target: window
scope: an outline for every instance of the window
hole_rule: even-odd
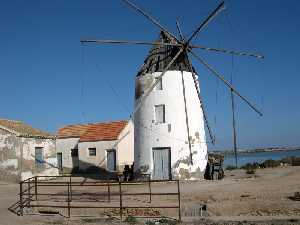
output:
[[[96,148],[90,148],[88,149],[89,153],[89,156],[96,156]]]
[[[162,78],[156,78],[156,81],[157,83],[155,87],[156,90],[162,90],[163,89],[162,84]]]
[[[156,105],[155,108],[155,122],[158,123],[165,123],[165,105]]]
[[[71,149],[71,157],[78,157],[78,149]]]

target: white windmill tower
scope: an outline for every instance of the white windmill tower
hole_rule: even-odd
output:
[[[134,4],[127,0],[122,0],[147,18],[161,30],[159,40],[155,42],[125,41],[105,40],[82,40],[81,43],[103,43],[148,45],[153,46],[149,53],[136,77],[135,104],[135,108],[133,113],[135,138],[134,154],[135,170],[144,173],[150,173],[152,179],[171,179],[175,178],[184,179],[195,179],[200,178],[201,173],[205,168],[207,160],[207,150],[204,126],[206,125],[211,142],[215,143],[207,119],[200,93],[198,78],[189,58],[189,53],[214,75],[218,77],[230,90],[244,101],[255,111],[260,115],[262,115],[260,111],[244,97],[221,75],[211,66],[197,54],[192,49],[199,48],[205,50],[230,54],[250,56],[258,58],[263,58],[261,55],[252,53],[240,52],[216,48],[211,48],[190,44],[193,39],[218,13],[224,9],[224,2],[221,3],[197,28],[188,39],[185,39],[177,22],[177,27],[180,37],[178,38],[170,32],[156,20],[143,10]]]
[[[136,76],[135,101],[136,107],[139,106],[134,115],[135,146],[135,155],[134,157],[135,167],[143,172],[152,174],[152,179],[163,179],[200,177],[201,173],[206,167],[207,153],[203,114],[199,103],[198,94],[199,89],[196,75],[193,76],[193,70],[190,66],[187,56],[183,53],[179,56],[165,72],[163,77],[159,78],[167,66],[178,52],[179,48],[175,46],[153,46],[145,60],[144,64]],[[162,43],[171,43],[175,41],[171,36],[162,31],[157,42]],[[142,99],[143,94],[154,84],[157,79],[158,81],[155,87],[146,98]]]

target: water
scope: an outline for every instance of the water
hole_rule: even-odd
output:
[[[261,163],[266,160],[268,159],[279,160],[283,158],[292,156],[299,157],[300,157],[300,150],[288,150],[284,151],[267,152],[251,153],[238,153],[238,167],[239,167],[248,163],[251,163],[256,162]],[[224,161],[224,168],[226,168],[226,166],[230,165],[234,166],[235,164],[235,157],[232,153],[232,155],[226,155]]]

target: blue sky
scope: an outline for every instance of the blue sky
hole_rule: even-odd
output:
[[[151,41],[157,38],[159,30],[145,19],[119,0],[63,1],[59,0],[45,1],[0,1],[0,74],[1,78],[0,99],[0,118],[5,118],[21,120],[35,127],[54,133],[59,128],[67,124],[126,119],[133,107],[134,79],[137,71],[149,49],[143,46],[80,45],[79,39],[84,38],[144,40]],[[264,53],[264,60],[242,57],[234,57],[232,67],[232,56],[196,50],[204,58],[228,79],[233,72],[235,87],[263,110],[264,116],[260,117],[236,97],[238,138],[238,147],[245,148],[272,146],[291,146],[300,145],[299,129],[300,121],[299,87],[300,79],[298,66],[300,57],[300,3],[296,1],[232,1],[226,1],[226,9],[198,36],[194,43],[215,47]],[[209,149],[223,149],[232,147],[230,94],[227,88],[200,65],[197,61],[192,61],[200,76],[202,94],[208,113],[209,120],[218,143]],[[188,36],[220,1],[203,0],[167,1],[154,0],[150,1],[135,0],[134,2],[147,10],[172,32],[176,33],[175,19],[180,20],[184,34]]]

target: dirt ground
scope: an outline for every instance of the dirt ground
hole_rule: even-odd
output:
[[[295,201],[291,199],[295,192],[300,192],[300,167],[281,167],[279,168],[258,169],[254,175],[247,175],[244,170],[225,171],[226,177],[220,181],[193,181],[180,183],[183,224],[296,224],[300,224],[300,201]],[[87,224],[91,225],[96,224],[126,224],[125,222],[121,223],[116,219],[94,217],[78,217],[75,215],[90,214],[94,210],[72,210],[72,217],[69,219],[60,215],[36,215],[36,210],[33,211],[27,210],[23,217],[18,216],[8,210],[10,206],[17,202],[18,198],[16,194],[20,190],[17,184],[6,183],[0,181],[0,225],[29,224],[35,225],[46,224]],[[93,187],[88,190],[85,186],[85,190],[78,188],[74,188],[74,204],[88,198],[92,204],[106,204],[106,196],[99,194],[101,191]],[[176,196],[169,196],[166,198],[159,196],[154,196],[152,200],[156,205],[167,205],[177,204]],[[156,184],[152,186],[152,192],[175,192],[177,187],[175,184]],[[125,204],[135,204],[135,202],[148,205],[148,195],[141,198],[134,196],[128,196],[125,200]],[[39,200],[40,203],[49,201],[56,202],[56,204],[66,204],[65,201],[58,196],[53,196],[49,199],[42,196]],[[158,216],[165,215],[177,217],[177,211],[161,211],[154,211]],[[174,223],[171,221],[154,221],[154,223],[148,222],[144,220],[138,220],[137,223],[144,224],[159,224]],[[62,193],[66,193],[65,190],[57,190],[49,186],[47,191],[45,187],[44,192]],[[143,186],[134,187],[134,192],[144,192],[147,187]],[[204,203],[208,209],[203,211],[201,218],[199,209]],[[119,199],[117,195],[112,194],[112,201]],[[131,190],[124,188],[124,192],[129,193]],[[65,210],[60,213],[66,215]],[[113,187],[111,192],[114,193]]]

